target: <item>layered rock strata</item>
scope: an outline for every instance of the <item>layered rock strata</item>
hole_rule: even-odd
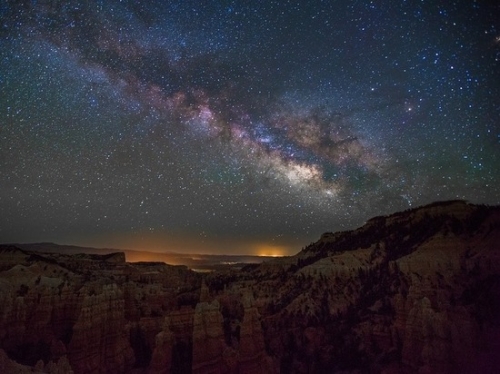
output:
[[[156,263],[126,263],[123,254],[92,255],[31,252],[14,246],[0,246],[0,372],[95,373],[329,373],[362,372],[385,373],[494,373],[500,366],[500,260],[500,209],[454,201],[435,204],[370,220],[357,230],[326,234],[296,255],[242,268],[201,275],[182,267]]]

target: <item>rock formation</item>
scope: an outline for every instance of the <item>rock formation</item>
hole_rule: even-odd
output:
[[[242,300],[244,311],[243,319],[240,326],[239,355],[239,366],[238,364],[239,373],[272,373],[272,361],[267,355],[265,349],[264,336],[262,330],[260,315],[255,305],[251,291],[247,290],[243,295]]]
[[[211,303],[205,302],[201,302],[197,304],[194,316],[193,335],[193,373],[220,373],[223,365],[224,338],[222,318],[219,302],[215,300]]]
[[[11,246],[0,246],[0,303],[0,347],[4,353],[1,361],[4,367],[31,367],[44,372],[56,372],[62,367],[63,372],[88,373],[130,372],[135,368],[148,368],[157,342],[165,348],[168,344],[168,331],[162,333],[163,320],[171,313],[175,316],[181,304],[190,303],[194,306],[200,294],[196,292],[202,278],[186,268],[155,263],[126,264],[123,254],[89,255],[73,255],[34,253]],[[156,363],[160,360],[155,356]]]
[[[234,289],[239,283],[252,291],[262,324],[266,352],[274,361],[274,370],[284,372],[365,372],[450,373],[493,372],[500,363],[495,353],[500,344],[500,256],[500,209],[496,207],[476,206],[460,201],[438,203],[385,217],[376,217],[357,230],[326,234],[294,256],[248,267],[237,274],[210,274],[206,281],[211,290]]]
[[[0,372],[91,373],[309,373],[362,372],[385,373],[494,373],[500,365],[500,275],[500,208],[471,205],[459,200],[431,205],[370,220],[357,230],[326,234],[294,256],[274,259],[265,263],[201,275],[184,267],[152,262],[126,263],[123,254],[67,254],[34,252],[11,245],[0,246]]]

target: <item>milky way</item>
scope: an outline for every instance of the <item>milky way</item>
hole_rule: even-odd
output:
[[[439,200],[460,199],[494,205],[500,202],[500,53],[500,6],[462,0],[442,5],[429,1],[384,2],[374,1],[213,1],[141,1],[6,1],[0,5],[0,169],[0,242],[54,241],[61,243],[194,252],[271,253],[294,253],[324,232],[353,228],[374,216]]]

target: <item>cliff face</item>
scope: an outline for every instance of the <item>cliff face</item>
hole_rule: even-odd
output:
[[[109,372],[114,371],[124,372],[134,364],[133,351],[128,338],[129,332],[127,322],[124,317],[124,304],[123,294],[116,284],[104,285],[100,290],[86,290],[84,285],[82,290],[84,295],[78,317],[72,328],[72,337],[68,346],[68,356],[74,370],[79,373]]]
[[[326,234],[294,256],[246,267],[239,271],[213,272],[203,277],[184,268],[157,263],[126,263],[122,254],[96,255],[72,255],[34,253],[11,246],[0,246],[0,372],[97,373],[278,373],[334,372],[427,373],[493,373],[500,365],[497,353],[500,349],[500,209],[471,205],[457,201],[437,204],[385,217],[376,217],[357,230]]]
[[[219,302],[215,301],[211,303],[203,302],[197,304],[194,317],[193,340],[193,373],[215,373],[220,372],[223,366],[224,336],[222,322],[222,316],[220,310]]]
[[[201,276],[182,267],[174,267],[157,263],[145,263],[127,264],[122,254],[96,255],[65,255],[54,253],[34,253],[11,246],[2,246],[0,250],[0,301],[2,306],[0,316],[0,347],[3,351],[0,362],[5,370],[57,370],[62,367],[64,372],[87,373],[133,372],[137,370],[150,373],[189,372],[256,373],[266,372],[269,360],[264,350],[264,338],[259,314],[249,297],[238,294],[230,295],[230,302],[238,307],[238,319],[233,319],[219,302],[218,297],[211,297],[205,284],[201,285]],[[221,296],[223,302],[229,301]]]
[[[155,369],[171,361],[171,352],[162,352],[161,348],[168,349],[191,339],[192,317],[199,293],[200,276],[184,268],[155,263],[127,264],[122,254],[99,255],[67,255],[34,253],[10,246],[0,246],[0,323],[0,347],[3,353],[0,362],[7,371],[17,366],[55,373],[62,366],[61,372],[90,373],[130,372],[135,369],[147,369],[153,361]],[[166,318],[179,324],[172,329],[182,330],[182,334],[174,334],[164,327]],[[177,318],[186,308],[188,319]]]
[[[437,204],[368,221],[366,225],[354,231],[324,234],[319,241],[310,245],[294,256],[246,268],[238,274],[211,274],[206,281],[213,293],[227,294],[244,285],[253,295],[262,324],[266,354],[273,359],[274,369],[283,372],[338,372],[353,371],[425,373],[456,373],[493,372],[500,363],[496,353],[500,343],[500,208],[471,205],[456,201]]]

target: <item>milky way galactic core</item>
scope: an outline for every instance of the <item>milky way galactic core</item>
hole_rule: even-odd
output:
[[[0,10],[0,169],[0,242],[52,241],[76,244],[196,252],[255,253],[264,247],[281,254],[294,253],[324,232],[353,228],[375,216],[439,200],[464,199],[475,203],[498,204],[500,200],[500,8],[477,1],[436,2],[428,1],[146,1],[3,1]]]

